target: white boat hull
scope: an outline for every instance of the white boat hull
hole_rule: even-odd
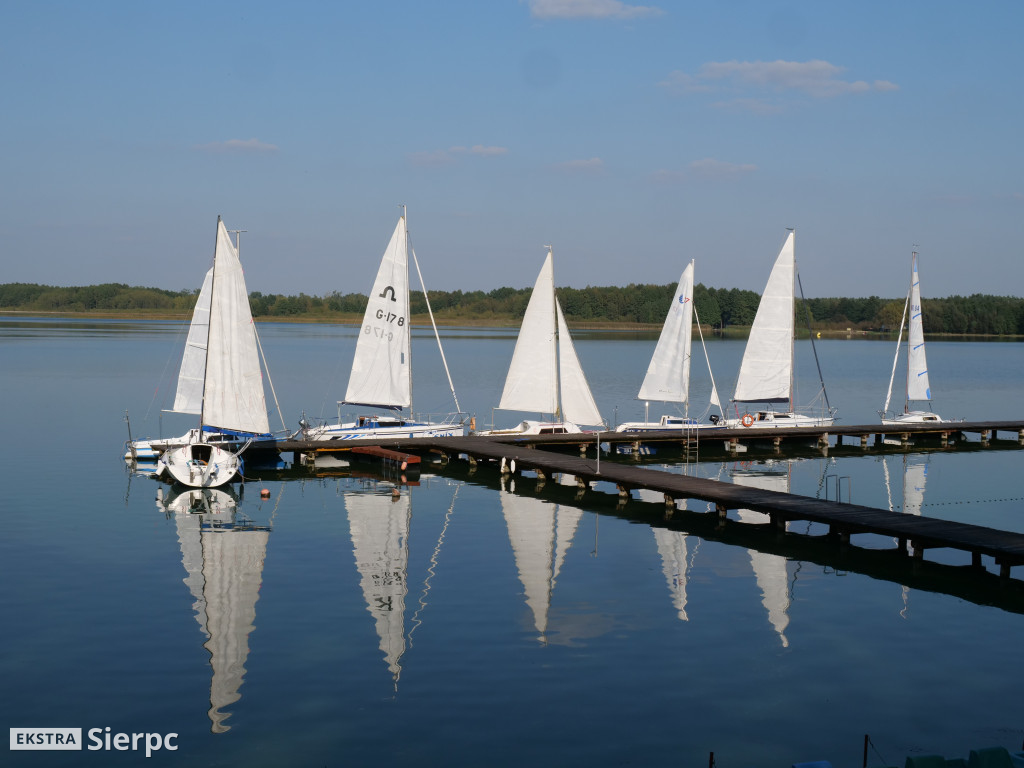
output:
[[[890,418],[882,418],[882,424],[896,426],[900,425],[915,424],[942,423],[944,420],[938,415],[932,412],[922,411],[910,411]]]
[[[240,473],[242,464],[241,456],[218,447],[205,443],[193,443],[166,451],[157,464],[159,475],[165,475],[184,485],[195,488],[213,488],[227,484]]]
[[[461,423],[440,423],[418,422],[395,418],[361,417],[358,421],[344,424],[325,425],[308,429],[304,435],[304,439],[320,441],[347,440],[370,438],[424,438],[458,436],[464,436],[465,430]]]
[[[812,416],[789,412],[758,411],[753,413],[748,413],[739,418],[725,420],[723,427],[734,429],[748,428],[753,429],[770,429],[831,426],[836,419],[829,416]]]
[[[482,436],[523,435],[568,434],[581,434],[585,433],[579,426],[571,422],[544,422],[532,420],[525,420],[513,428],[474,432],[474,434]]]
[[[703,431],[723,429],[726,425],[723,420],[712,423],[708,422],[702,423],[692,419],[670,416],[662,416],[658,422],[626,422],[616,427],[616,432],[628,433],[650,431]]]

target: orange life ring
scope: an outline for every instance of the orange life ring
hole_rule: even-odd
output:
[[[754,424],[754,419],[752,415],[747,413],[742,416],[741,422],[744,427],[750,427]]]

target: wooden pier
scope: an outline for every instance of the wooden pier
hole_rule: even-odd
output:
[[[306,456],[314,462],[317,453],[329,451],[335,455],[365,446],[379,446],[400,455],[433,455],[447,461],[463,460],[473,467],[485,463],[510,476],[532,471],[541,482],[557,473],[573,475],[581,495],[600,483],[613,483],[621,503],[628,503],[632,490],[643,489],[662,494],[669,514],[676,509],[676,500],[693,499],[709,502],[722,521],[730,510],[747,509],[765,513],[771,527],[783,533],[788,522],[805,521],[827,526],[827,537],[845,547],[853,535],[868,534],[893,538],[897,549],[915,561],[921,561],[927,549],[949,548],[969,553],[974,569],[983,569],[983,556],[993,559],[1001,580],[1009,580],[1012,566],[1024,564],[1024,535],[963,523],[840,502],[810,498],[651,469],[601,458],[600,445],[645,443],[679,447],[693,441],[733,454],[737,445],[766,443],[769,451],[780,452],[783,446],[812,444],[822,453],[848,439],[861,449],[904,447],[914,440],[928,440],[952,451],[965,433],[976,433],[982,446],[996,439],[998,432],[1011,433],[1016,446],[1024,445],[1024,422],[950,422],[884,428],[880,425],[836,426],[825,428],[751,429],[714,430],[691,436],[677,430],[637,433],[610,432],[535,436],[481,436],[317,442],[303,441],[278,442],[278,450]]]

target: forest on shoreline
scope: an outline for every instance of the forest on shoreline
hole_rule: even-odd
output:
[[[74,314],[137,317],[189,317],[199,290],[174,291],[120,284],[68,287],[21,283],[0,284],[0,312]],[[632,284],[622,287],[557,288],[557,294],[568,323],[577,326],[661,326],[677,285]],[[1011,336],[1024,334],[1024,298],[978,294],[922,300],[924,328],[930,334]],[[806,327],[809,313],[811,328],[818,331],[892,332],[897,329],[903,315],[905,297],[887,299],[874,296],[866,298],[813,298],[797,302],[797,326]],[[429,291],[430,306],[439,324],[518,326],[533,289],[504,287],[488,291]],[[301,294],[293,296],[252,292],[249,298],[255,319],[330,322],[359,322],[366,307],[367,295],[331,293],[322,297]],[[732,326],[750,326],[761,296],[750,290],[710,288],[698,283],[694,290],[694,303],[700,324],[723,330]],[[411,293],[413,319],[427,316],[427,305],[421,292]]]

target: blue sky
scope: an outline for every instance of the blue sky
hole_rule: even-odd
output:
[[[919,246],[924,297],[979,293],[1024,296],[1023,2],[1002,2],[620,2],[616,0],[516,0],[409,2],[17,2],[0,3],[0,72],[3,100],[0,201],[1,281],[71,285],[116,282],[174,289],[197,288],[212,255],[217,214],[241,236],[249,290],[287,294],[367,291],[402,204],[408,205],[410,232],[429,288],[471,290],[533,285],[548,243],[554,245],[556,284],[573,286],[674,282],[691,258],[704,285],[761,290],[788,227],[796,227],[796,257],[807,296],[903,296],[912,246]]]

